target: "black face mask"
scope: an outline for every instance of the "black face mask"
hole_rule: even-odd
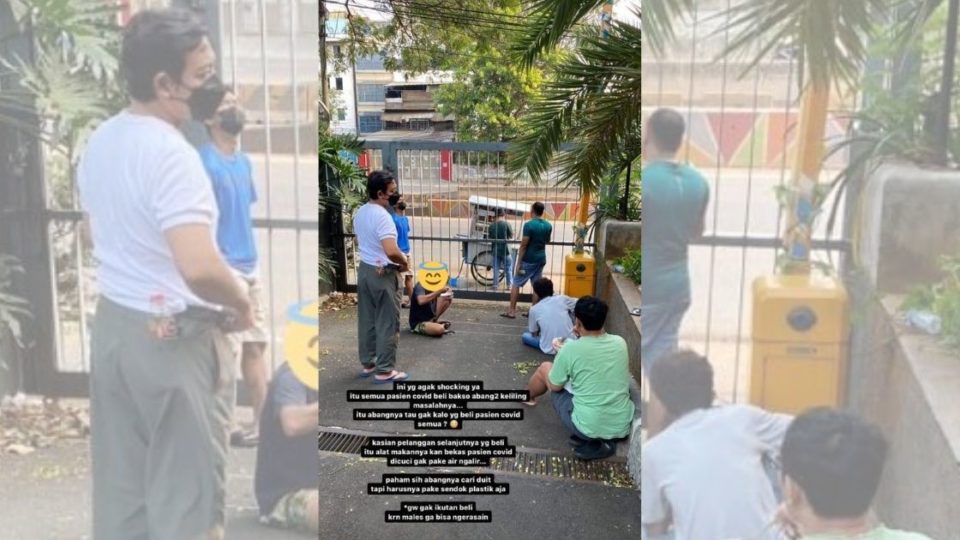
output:
[[[221,104],[226,91],[225,87],[220,80],[218,76],[214,75],[207,79],[203,84],[198,87],[191,88],[191,93],[190,97],[184,100],[189,106],[192,118],[197,121],[204,121],[213,118]]]
[[[219,121],[220,127],[226,132],[235,136],[240,134],[244,130],[246,120],[244,111],[236,107],[231,107],[220,112],[219,115],[220,120]]]
[[[395,193],[388,198],[388,203],[391,207],[396,206],[402,196],[401,194],[397,193]]]

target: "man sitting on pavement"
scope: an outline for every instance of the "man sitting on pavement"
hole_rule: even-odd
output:
[[[309,388],[297,378],[287,362],[276,370],[270,385],[260,421],[260,437],[255,474],[255,491],[262,522],[268,525],[297,530],[315,536],[319,533],[319,491],[317,485],[319,474],[316,440],[318,425],[318,392]]]
[[[529,313],[528,331],[523,333],[522,338],[523,344],[537,349],[545,354],[554,355],[558,352],[555,344],[561,343],[572,336],[574,327],[572,312],[578,300],[565,295],[555,295],[553,283],[549,278],[540,278],[533,283],[533,304]]]
[[[818,407],[795,418],[786,433],[781,450],[785,498],[779,516],[790,538],[806,540],[929,540],[928,536],[889,529],[874,519],[870,507],[877,491],[887,454],[888,444],[878,428],[849,413]]]
[[[580,338],[563,345],[553,362],[543,362],[528,382],[530,401],[524,403],[530,406],[536,405],[536,399],[550,389],[553,393],[553,403],[563,425],[572,433],[571,444],[575,449],[575,455],[581,459],[601,459],[613,455],[616,450],[616,441],[629,435],[634,413],[634,405],[630,398],[629,385],[630,379],[627,344],[622,337],[604,332],[604,328],[608,307],[601,299],[586,295],[577,301],[574,308],[575,322],[574,331]],[[569,383],[571,392],[563,387]]]
[[[449,272],[446,264],[435,262],[427,262],[420,265],[417,272],[418,281],[413,290],[409,315],[409,323],[411,331],[416,334],[441,338],[444,334],[453,333],[450,322],[439,320],[452,304],[453,292],[447,284],[449,280]]]
[[[649,373],[653,400],[658,400],[668,415],[666,428],[642,446],[641,457],[642,523],[649,538],[674,538],[688,540],[711,540],[735,538],[762,540],[778,540],[779,536],[771,525],[777,506],[774,486],[764,466],[764,459],[776,455],[791,419],[788,415],[773,414],[752,406],[738,405],[711,407],[715,398],[712,367],[704,357],[689,351],[680,351],[660,358]]]

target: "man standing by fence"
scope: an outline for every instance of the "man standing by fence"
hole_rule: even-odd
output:
[[[535,202],[531,207],[533,218],[524,224],[522,230],[522,238],[517,257],[516,268],[511,288],[510,307],[508,312],[501,314],[501,316],[512,319],[516,319],[516,306],[520,290],[528,281],[534,282],[541,278],[546,262],[546,245],[551,241],[552,225],[543,218],[545,207],[543,202]]]
[[[642,367],[647,374],[659,357],[678,349],[680,326],[691,301],[688,255],[690,242],[703,234],[710,187],[703,176],[689,165],[679,163],[676,158],[685,134],[685,122],[679,113],[670,109],[659,109],[649,117],[644,142],[644,156],[646,164],[642,172],[643,209],[645,226],[642,233],[644,290],[641,320],[642,333],[641,344]],[[663,411],[654,407],[645,421],[652,437],[663,423]]]
[[[359,358],[363,368],[359,375],[364,378],[373,376],[375,385],[408,379],[408,375],[395,369],[400,323],[401,298],[400,275],[408,270],[409,262],[397,244],[398,233],[395,222],[387,210],[390,198],[396,193],[397,185],[394,176],[388,171],[374,171],[369,175],[367,186],[368,202],[358,209],[354,217],[353,223],[359,249],[360,263],[358,271],[358,328]]]
[[[79,192],[93,241],[100,298],[91,337],[91,450],[93,485],[93,539],[102,540],[145,538],[163,540],[224,538],[227,431],[233,384],[233,359],[223,331],[242,331],[253,325],[252,307],[216,247],[217,205],[200,157],[178,129],[191,118],[201,121],[214,116],[225,90],[214,73],[215,55],[203,26],[191,13],[175,10],[138,12],[124,31],[121,63],[131,101],[127,109],[102,124],[91,136],[78,171]]]

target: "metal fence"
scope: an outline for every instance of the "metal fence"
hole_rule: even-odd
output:
[[[313,73],[319,61],[316,42],[319,2],[287,0],[280,2],[261,0],[208,0],[206,13],[219,19],[209,27],[223,29],[219,37],[222,79],[233,82],[245,108],[251,110],[253,124],[244,137],[255,140],[254,148],[242,142],[253,164],[258,200],[253,210],[260,263],[260,275],[265,288],[267,325],[272,336],[267,355],[272,368],[283,362],[282,343],[286,309],[292,304],[317,297],[318,193],[316,174],[318,163],[313,139],[302,137],[302,133],[316,133],[316,101],[308,98],[316,95],[317,80]],[[65,163],[50,154],[45,157],[46,206],[44,210],[51,253],[51,284],[54,307],[48,338],[54,342],[53,358],[37,358],[40,373],[31,391],[60,396],[85,396],[88,388],[89,358],[89,332],[98,294],[92,252],[83,245],[80,234],[81,213],[74,182]]]
[[[497,284],[493,284],[491,243],[486,237],[487,228],[497,208],[503,208],[515,238],[508,243],[513,250],[519,247],[523,223],[531,217],[531,204],[539,201],[545,204],[545,217],[553,226],[552,240],[546,247],[547,262],[544,272],[560,291],[565,277],[564,256],[572,251],[574,237],[572,229],[579,206],[580,191],[578,185],[559,185],[555,171],[547,175],[542,182],[535,183],[526,177],[515,177],[506,171],[505,158],[507,143],[461,143],[410,141],[368,141],[361,165],[371,170],[387,168],[397,172],[399,188],[408,206],[407,215],[411,224],[411,254],[414,265],[429,261],[445,262],[449,265],[459,298],[506,300],[509,292],[503,279]],[[349,233],[345,235],[347,290],[355,290],[357,265],[355,238]],[[593,244],[587,243],[587,249],[592,250]]]
[[[722,13],[737,1],[731,0],[696,2],[696,11],[686,20],[674,25],[679,40],[663,55],[643,59],[643,99],[645,116],[660,107],[671,107],[683,114],[688,126],[687,138],[679,156],[699,168],[708,179],[711,189],[706,235],[695,243],[690,252],[693,302],[681,332],[681,343],[707,354],[715,368],[717,391],[721,398],[735,402],[747,398],[752,313],[751,282],[757,277],[773,273],[776,266],[784,217],[775,193],[777,187],[789,184],[796,151],[796,127],[799,115],[798,86],[799,65],[787,43],[752,70],[744,73],[745,63],[718,57],[730,42],[731,35],[722,31]],[[815,232],[813,258],[838,268],[847,243],[840,225],[831,233],[822,219]],[[844,135],[848,131],[847,113],[853,103],[834,97],[827,135],[831,140]],[[822,181],[845,165],[849,156],[840,153],[826,163]],[[838,223],[843,225],[846,201],[840,200]],[[827,200],[827,209],[835,202]]]

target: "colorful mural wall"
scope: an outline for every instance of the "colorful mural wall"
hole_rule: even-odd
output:
[[[713,110],[695,109],[689,112],[684,109],[678,109],[688,120],[688,138],[680,154],[699,168],[756,168],[779,169],[785,165],[789,169],[795,160],[797,127],[800,111],[768,110],[747,111],[737,110]],[[826,139],[827,148],[844,138],[850,121],[844,114],[832,114],[828,117]],[[845,150],[834,155],[825,164],[825,168],[842,168],[847,163],[848,155]],[[643,111],[644,122],[654,109],[646,107]]]

